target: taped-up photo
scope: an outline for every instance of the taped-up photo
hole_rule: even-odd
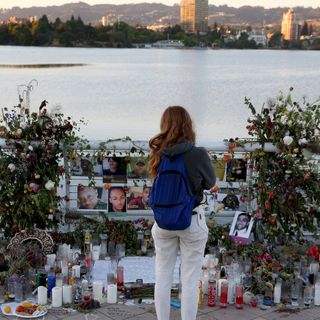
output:
[[[108,157],[103,160],[103,182],[106,183],[123,183],[127,182],[126,167],[125,157]]]
[[[217,202],[223,204],[225,210],[235,210],[239,208],[240,204],[240,192],[239,188],[221,188],[217,194]]]
[[[231,182],[242,182],[246,181],[247,175],[247,161],[246,161],[242,159],[232,159],[227,163],[227,168],[226,181]]]
[[[229,235],[234,239],[240,242],[244,243],[248,243],[251,231],[253,226],[254,220],[250,215],[249,213],[241,211],[236,211],[234,217],[233,221],[231,226]]]
[[[213,167],[214,165],[217,181],[223,181],[225,180],[226,162],[224,160],[218,159],[213,161]]]
[[[127,193],[127,210],[151,210],[150,206],[149,205],[149,196],[151,187],[149,187],[145,185],[146,186],[140,187],[130,187]]]
[[[71,175],[78,176],[89,176],[91,171],[95,177],[102,177],[103,172],[102,169],[102,163],[94,163],[93,159],[86,157],[85,158],[77,159],[76,161],[72,162],[71,163],[70,172],[71,170]]]
[[[145,158],[131,158],[131,160],[129,164],[128,162],[127,169],[128,179],[146,179],[148,178],[147,161]]]
[[[113,187],[109,189],[108,200],[108,212],[126,212],[126,193],[124,188],[122,187]]]
[[[77,195],[78,205],[78,209],[87,210],[92,210],[107,211],[108,209],[108,199],[107,190],[104,189],[100,187],[95,187],[80,185],[78,185]]]

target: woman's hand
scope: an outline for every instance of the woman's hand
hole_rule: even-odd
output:
[[[214,186],[210,188],[210,192],[215,193],[216,191],[217,193],[219,189],[217,185],[214,185]]]

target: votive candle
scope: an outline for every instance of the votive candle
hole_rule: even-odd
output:
[[[113,284],[109,284],[107,288],[107,303],[111,303],[110,304],[118,302],[117,301],[117,285]]]
[[[100,302],[102,301],[103,286],[103,282],[101,281],[94,281],[93,284],[93,296],[94,300],[96,300]]]
[[[48,292],[47,288],[43,286],[39,286],[37,290],[38,300],[38,304],[41,305],[46,305],[47,303],[47,298]]]
[[[52,307],[61,307],[62,305],[62,288],[60,287],[53,287],[52,290]]]
[[[62,289],[63,293],[63,304],[71,304],[72,302],[72,286],[70,285],[63,285]]]

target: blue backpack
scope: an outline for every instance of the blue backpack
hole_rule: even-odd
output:
[[[193,209],[196,198],[197,197],[190,194],[187,173],[183,159],[183,154],[171,157],[162,154],[160,164],[157,172],[157,176],[154,182],[150,193],[149,200],[150,205],[154,213],[155,220],[160,228],[168,230],[183,230],[189,227],[191,223]]]

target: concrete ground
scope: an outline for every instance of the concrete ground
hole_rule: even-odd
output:
[[[200,306],[198,313],[197,320],[311,320],[320,319],[320,307],[304,308],[284,312],[286,311],[279,312],[273,307],[266,310],[263,310],[258,307],[245,306],[243,310],[237,310],[234,305],[230,305],[225,309],[221,309],[218,307],[214,307]],[[37,319],[54,320],[60,320],[64,319],[77,320],[157,320],[154,307],[154,304],[147,304],[143,303],[139,304],[136,301],[135,304],[126,305],[122,303],[112,304],[102,304],[100,308],[90,313],[84,313],[74,312],[68,313],[63,309],[49,309],[46,315]],[[180,313],[180,309],[172,308],[172,311],[170,320],[181,320]],[[18,319],[14,316],[8,316],[0,315],[0,319]]]

